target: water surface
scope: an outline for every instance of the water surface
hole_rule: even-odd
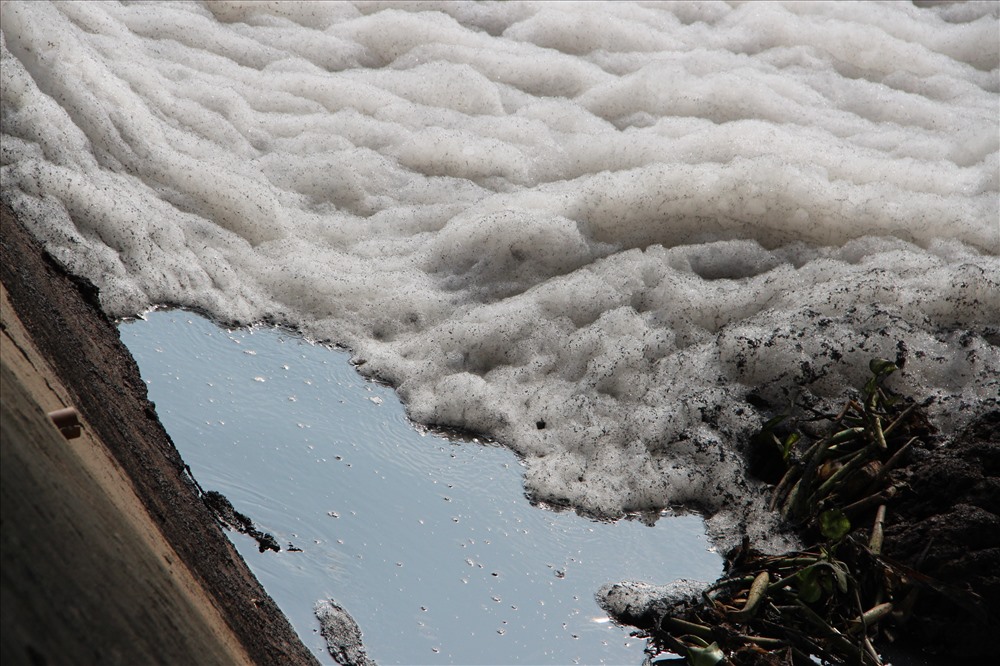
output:
[[[122,338],[138,362],[160,418],[204,489],[220,491],[281,543],[283,551],[259,553],[254,541],[237,533],[231,535],[241,554],[317,657],[330,664],[311,609],[318,599],[333,598],[350,611],[363,630],[368,653],[381,664],[641,663],[644,643],[609,621],[592,596],[604,582],[631,579],[662,583],[681,577],[714,580],[721,572],[721,561],[708,544],[700,517],[662,516],[652,528],[635,519],[610,524],[532,506],[524,496],[521,464],[509,450],[494,445],[455,442],[414,429],[392,389],[361,379],[342,352],[309,343],[278,329],[225,330],[192,313],[160,310],[120,327]]]

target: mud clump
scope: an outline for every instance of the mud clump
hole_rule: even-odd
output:
[[[886,529],[885,552],[888,557],[910,566],[947,587],[923,591],[914,609],[913,617],[900,631],[899,640],[932,653],[954,656],[985,656],[996,652],[996,634],[1000,620],[1000,408],[984,414],[967,428],[938,449],[914,451],[912,462],[896,474],[904,482],[903,489],[891,503]],[[972,607],[951,591],[975,593],[983,600],[983,608]]]
[[[281,548],[275,539],[271,534],[259,530],[250,518],[236,510],[225,496],[216,491],[206,491],[202,498],[206,505],[224,527],[234,530],[247,535],[257,541],[259,550],[262,553],[268,550],[280,553]]]

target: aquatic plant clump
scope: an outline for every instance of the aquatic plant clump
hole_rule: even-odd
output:
[[[806,421],[826,423],[827,434],[812,438],[796,429],[778,433],[787,415],[769,420],[753,442],[758,454],[783,469],[771,492],[771,506],[800,531],[809,548],[778,555],[760,553],[746,541],[728,554],[725,576],[699,594],[683,596],[656,617],[648,630],[651,654],[667,651],[685,656],[691,664],[813,664],[815,656],[829,662],[880,666],[883,662],[873,642],[879,638],[893,640],[896,631],[909,621],[919,594],[942,594],[979,622],[986,622],[987,609],[977,593],[932,579],[915,568],[886,557],[883,551],[888,502],[903,485],[893,472],[907,464],[911,449],[927,446],[936,436],[920,405],[890,392],[882,380],[897,369],[896,363],[876,359],[869,364],[872,374],[857,399],[849,399],[837,415],[816,414]]]

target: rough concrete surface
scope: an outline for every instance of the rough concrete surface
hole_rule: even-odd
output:
[[[100,312],[94,287],[71,276],[43,252],[4,204],[0,229],[0,278],[2,282],[2,440],[2,652],[3,664],[312,664],[316,661],[244,563],[201,498],[180,457],[158,419],[134,360],[120,341],[115,326]],[[68,405],[78,409],[83,426],[81,438],[65,440],[45,413]]]

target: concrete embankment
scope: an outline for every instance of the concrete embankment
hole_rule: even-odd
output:
[[[119,339],[116,327],[100,312],[94,287],[71,276],[43,252],[4,203],[0,236],[2,408],[2,642],[4,664],[313,664],[317,662],[245,564],[199,496],[183,462],[160,423],[133,359]],[[79,438],[66,439],[47,414],[67,406],[76,409],[82,426]]]

